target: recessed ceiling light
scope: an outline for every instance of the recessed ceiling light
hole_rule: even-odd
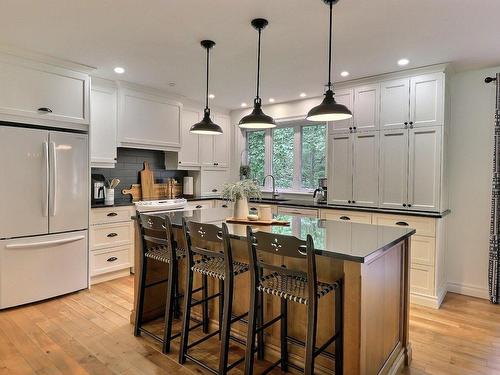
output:
[[[409,64],[409,60],[405,58],[401,58],[403,59],[398,60],[398,62],[397,62],[399,66],[405,66]]]
[[[273,98],[269,98],[269,102],[272,103],[276,102],[275,101],[275,99]]]
[[[209,94],[209,96],[207,96],[211,99],[214,99],[215,97],[215,95],[213,94]]]
[[[119,74],[123,74],[125,71],[126,70],[122,67],[115,67],[114,70],[115,73]]]
[[[240,106],[243,107],[247,107],[247,103],[243,102],[242,102]]]
[[[343,77],[346,77],[350,75],[351,74],[347,71],[343,71],[339,74]]]
[[[306,93],[302,92],[302,94],[301,92],[299,96],[302,97],[302,98],[307,96]]]

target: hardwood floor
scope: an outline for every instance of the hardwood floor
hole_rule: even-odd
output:
[[[0,312],[0,374],[127,374],[188,374],[203,373],[198,367],[189,363],[181,367],[177,362],[177,345],[172,354],[165,356],[159,350],[159,345],[149,339],[133,337],[129,318],[132,302],[133,278],[127,277],[94,286],[91,291],[85,291],[44,302]],[[404,371],[405,375],[500,374],[500,306],[490,305],[487,301],[449,293],[441,309],[435,310],[412,306],[411,313],[410,332],[413,349],[413,360],[411,368]],[[209,362],[213,362],[218,348],[214,340],[198,351]],[[234,345],[235,357],[242,354],[241,349]],[[241,366],[231,373],[242,373]]]

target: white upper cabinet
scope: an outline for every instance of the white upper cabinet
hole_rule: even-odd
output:
[[[380,132],[380,155],[379,178],[379,206],[384,208],[405,209],[407,201],[408,183],[408,130],[404,129],[386,130]]]
[[[349,110],[353,111],[354,98],[354,94],[352,89],[348,89],[344,90],[335,90],[335,99],[337,103],[345,105]],[[353,117],[345,120],[335,121],[329,122],[329,134],[344,133],[348,132],[353,126]]]
[[[431,74],[422,75],[411,78],[410,83],[410,127],[436,126],[443,125],[444,121],[444,73],[435,73]]]
[[[374,131],[372,132],[366,132],[356,133],[352,135],[353,143],[353,196],[352,194],[353,203],[360,206],[366,206],[377,207],[379,200],[378,186],[379,154],[379,132]]]
[[[401,129],[408,125],[410,109],[410,81],[407,77],[403,79],[400,79],[382,82],[380,86],[380,129]]]
[[[330,156],[328,166],[329,170],[328,177],[329,181],[328,182],[328,199],[330,204],[350,204],[352,199],[352,189],[353,185],[352,176],[352,158],[353,150],[350,133],[344,134],[329,135],[329,143],[328,147]]]
[[[411,210],[434,211],[439,209],[441,181],[442,141],[442,129],[440,126],[414,129],[409,130],[409,163],[408,174],[409,178],[408,185],[408,206]]]
[[[227,168],[229,165],[229,151],[230,146],[229,142],[230,138],[230,120],[228,116],[216,113],[212,113],[212,120],[221,127],[223,131],[223,134],[217,135],[200,135],[200,149],[199,147],[201,166],[212,167]]]
[[[355,88],[354,91],[353,129],[356,131],[370,131],[379,129],[380,95],[380,84],[374,84]]]
[[[121,88],[120,93],[118,128],[118,134],[119,146],[124,147],[161,150],[166,151],[178,151],[181,146],[181,118],[182,104],[159,95],[144,92],[128,88]]]
[[[89,115],[90,76],[82,72],[15,57],[0,55],[0,119],[5,121],[26,123],[84,130],[88,130]]]
[[[117,154],[116,134],[117,128],[117,88],[108,86],[99,86],[94,83],[92,86],[91,97],[90,145],[91,165],[93,167],[113,168],[115,166]]]
[[[181,127],[182,139],[182,145],[178,153],[178,168],[187,167],[200,167],[199,148],[199,136],[196,134],[190,133],[191,126],[199,122],[203,115],[200,111],[184,108],[182,114],[182,123]]]

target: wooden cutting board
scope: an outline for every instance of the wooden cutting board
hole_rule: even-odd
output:
[[[153,191],[153,196],[150,198],[176,198],[182,196],[182,184],[176,183],[174,184],[163,183],[159,184],[154,184]],[[141,200],[142,196],[142,190],[140,184],[132,184],[129,189],[122,189],[122,194],[126,195],[130,194],[132,197],[132,201]]]
[[[141,186],[142,194],[142,198],[148,199],[153,198],[154,198],[154,177],[153,172],[150,168],[148,162],[144,161],[144,168],[140,173]]]

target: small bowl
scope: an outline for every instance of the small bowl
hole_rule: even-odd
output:
[[[247,219],[251,221],[257,221],[259,218],[259,216],[255,214],[249,214],[248,216],[247,214]]]

